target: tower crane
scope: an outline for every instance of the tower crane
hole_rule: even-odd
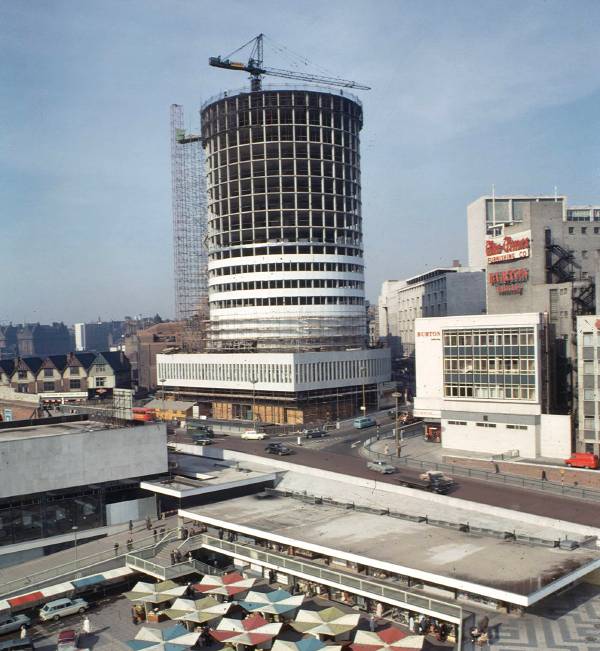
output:
[[[370,90],[370,87],[352,81],[330,76],[316,75],[265,66],[263,64],[263,40],[265,35],[261,33],[230,54],[224,57],[218,56],[209,58],[209,66],[233,70],[245,71],[250,73],[251,91],[261,91],[262,77],[267,75],[326,85],[364,90]],[[247,63],[232,61],[230,57],[250,45],[253,46]]]

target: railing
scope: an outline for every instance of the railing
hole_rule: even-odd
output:
[[[423,470],[436,470],[456,476],[469,477],[486,481],[544,492],[571,498],[582,499],[595,502],[600,502],[600,491],[596,490],[565,485],[546,480],[528,478],[465,467],[453,464],[418,460],[408,456],[398,457],[393,454],[387,454],[371,451],[371,446],[377,439],[371,438],[364,442],[364,449],[370,458],[387,461],[392,465],[397,465]],[[380,440],[394,438],[393,434],[381,434]]]
[[[111,569],[123,566],[125,556],[132,551],[125,549],[121,552],[116,552],[113,545],[109,549],[68,562],[33,574],[8,581],[0,580],[0,597],[6,597],[25,589],[33,589],[56,579],[68,580],[69,577],[78,578],[104,564],[112,566],[104,569]],[[163,539],[155,545],[149,543],[154,540],[152,535],[139,540],[131,548],[143,553],[148,549],[152,550],[160,545],[166,543],[168,539],[177,538],[177,529],[167,531]]]
[[[206,545],[257,561],[263,562],[276,567],[286,569],[293,573],[311,576],[321,581],[344,586],[350,590],[354,589],[403,604],[410,609],[446,619],[460,626],[463,620],[463,611],[462,607],[427,596],[411,592],[388,584],[384,582],[370,579],[365,579],[357,575],[346,572],[324,568],[317,564],[290,558],[284,555],[262,550],[253,546],[230,542],[204,534],[200,534],[203,538]]]

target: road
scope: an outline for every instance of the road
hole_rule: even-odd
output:
[[[456,489],[451,493],[452,497],[510,509],[594,527],[600,527],[600,504],[576,500],[515,487],[509,487],[469,478],[460,478]],[[358,455],[357,449],[351,447],[351,443],[357,440],[363,440],[374,434],[372,430],[346,434],[335,431],[327,439],[315,440],[301,447],[292,444],[293,438],[285,439],[285,444],[294,448],[294,454],[283,458],[287,461],[298,464],[380,481],[386,483],[397,484],[400,477],[416,477],[419,472],[403,468],[401,472],[394,475],[381,475],[367,469],[366,460]],[[271,458],[265,451],[265,442],[243,440],[233,437],[228,437],[215,440],[215,446]]]

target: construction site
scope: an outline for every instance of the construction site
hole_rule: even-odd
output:
[[[171,125],[176,313],[188,323],[183,348],[157,357],[158,377],[165,392],[173,398],[197,402],[200,413],[218,418],[297,424],[352,417],[377,405],[382,384],[390,378],[388,351],[367,348],[360,176],[360,133],[363,123],[362,103],[347,90],[368,88],[350,80],[264,66],[263,58],[264,35],[260,35],[229,55],[209,58],[211,67],[250,73],[250,88],[220,94],[201,106],[201,134],[185,129],[182,106],[171,106]],[[265,74],[295,81],[294,85],[262,86]],[[230,57],[244,50],[250,53],[247,63],[236,62]],[[285,49],[274,46],[280,56]]]

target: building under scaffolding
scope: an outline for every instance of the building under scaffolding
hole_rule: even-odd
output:
[[[206,181],[204,171],[204,157],[201,136],[186,131],[184,127],[184,114],[182,106],[174,104],[171,108],[171,154],[172,176],[172,207],[175,287],[175,312],[177,320],[207,318],[207,257],[205,245],[207,216],[206,197]]]

